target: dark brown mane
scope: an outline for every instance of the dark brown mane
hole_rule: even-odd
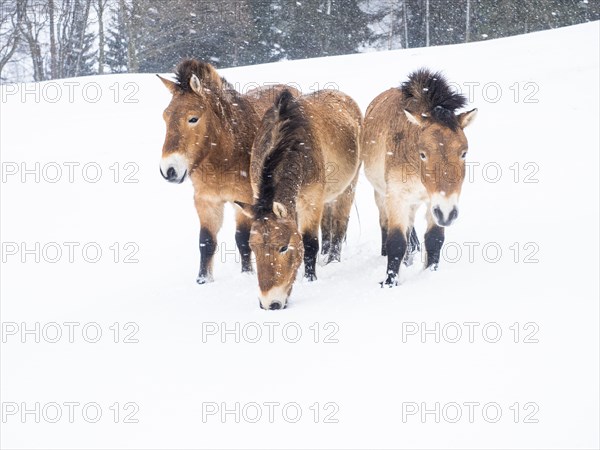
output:
[[[228,83],[225,78],[219,76],[213,66],[208,63],[194,59],[186,59],[181,62],[178,65],[175,72],[177,82],[182,90],[185,92],[193,92],[193,91],[190,85],[190,78],[195,74],[198,78],[203,86],[211,90],[216,89],[233,90],[233,86]]]
[[[412,73],[407,81],[403,83],[400,88],[407,102],[409,111],[427,115],[434,121],[444,125],[455,131],[459,126],[455,111],[465,106],[467,102],[466,98],[452,89],[443,75],[439,72],[432,73],[429,69],[422,68]],[[411,108],[416,108],[418,111],[412,111]]]
[[[309,124],[299,103],[290,91],[286,89],[277,98],[275,104],[267,114],[264,121],[270,121],[270,126],[278,128],[275,140],[272,144],[272,149],[265,159],[260,178],[258,197],[254,206],[254,213],[257,218],[263,217],[272,211],[276,185],[283,185],[282,180],[276,179],[278,170],[284,160],[289,167],[301,167],[300,159],[303,152],[307,150],[307,146],[303,145],[306,139],[306,132],[309,128]]]
[[[194,59],[185,59],[177,66],[175,74],[178,85],[184,93],[195,93],[189,83],[192,75],[196,75],[210,100],[211,106],[217,117],[224,117],[228,120],[239,123],[241,127],[248,127],[248,118],[254,111],[249,101],[241,94],[223,77],[219,76],[213,66],[208,63]]]

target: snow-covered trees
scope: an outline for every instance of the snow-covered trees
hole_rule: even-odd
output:
[[[0,0],[0,79],[7,81],[41,80],[109,72],[161,72],[171,70],[181,58],[191,56],[210,61],[219,67],[255,64],[274,61],[351,53],[373,49],[391,49],[447,44],[488,39],[600,19],[600,0],[202,0]]]
[[[129,71],[128,53],[129,45],[129,28],[128,24],[130,20],[130,10],[126,5],[124,0],[120,0],[113,4],[109,10],[112,17],[109,23],[106,36],[106,63],[111,73],[125,73]]]
[[[96,73],[95,65],[97,52],[94,33],[90,32],[90,24],[91,0],[16,0],[16,10],[11,20],[14,33],[18,33],[18,45],[13,54],[20,53],[29,57],[33,81],[41,81],[46,79],[82,76]],[[2,0],[2,11],[5,5],[12,14],[13,9],[10,1]],[[7,64],[3,64],[0,69],[4,69]]]
[[[15,0],[1,0],[0,8],[1,12],[0,17],[0,75],[4,66],[11,60],[17,49],[21,36],[19,29],[19,9]]]

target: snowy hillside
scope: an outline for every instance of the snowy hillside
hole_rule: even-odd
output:
[[[480,43],[306,60],[224,70],[220,73],[242,90],[267,82],[297,83],[306,92],[333,85],[355,98],[363,110],[378,93],[403,81],[410,71],[425,66],[442,71],[467,94],[480,116],[468,129],[470,170],[461,197],[461,218],[448,230],[439,272],[425,273],[415,266],[403,271],[401,287],[380,290],[387,260],[380,256],[378,219],[370,185],[362,176],[341,263],[317,268],[317,283],[297,282],[286,311],[263,311],[258,308],[256,278],[239,274],[232,211],[228,206],[215,263],[215,283],[199,286],[195,282],[198,266],[198,223],[189,182],[174,186],[163,181],[158,169],[165,129],[161,114],[171,96],[154,75],[105,76],[1,87],[0,111],[2,272],[1,277],[2,351],[1,356],[2,448],[11,448],[531,448],[598,448],[599,308],[598,270],[599,188],[599,22],[589,24]],[[417,226],[421,238],[426,224],[420,212]]]

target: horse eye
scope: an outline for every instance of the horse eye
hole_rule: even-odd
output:
[[[197,117],[193,117],[189,119],[188,122],[191,123],[196,123],[198,122],[198,118]]]
[[[279,253],[284,253],[288,250],[288,246],[286,245],[284,246],[279,249]]]
[[[464,159],[466,158],[467,152],[468,151],[463,151],[461,155],[461,158]]]
[[[422,160],[426,160],[427,157],[425,153],[424,152],[420,152],[420,157]]]

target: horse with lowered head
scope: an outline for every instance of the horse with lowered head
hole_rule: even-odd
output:
[[[216,238],[223,221],[224,203],[237,201],[252,202],[252,190],[249,177],[250,155],[255,135],[264,113],[284,86],[279,85],[261,89],[254,89],[249,96],[239,93],[207,63],[192,59],[181,61],[176,70],[176,83],[158,76],[172,94],[172,98],[163,115],[167,127],[160,167],[161,174],[168,182],[179,183],[190,177],[194,190],[194,200],[200,223],[200,269],[196,282],[203,284],[213,280],[213,261],[217,246]],[[252,272],[251,250],[248,244],[251,222],[245,215],[238,211],[236,215],[236,243],[241,256],[242,272]]]
[[[360,162],[359,151],[359,129],[362,117],[359,107],[349,96],[337,91],[326,90],[295,98],[289,91],[283,91],[272,108],[267,111],[256,138],[252,154],[251,177],[254,194],[254,205],[238,203],[252,220],[250,244],[256,258],[261,308],[274,310],[285,308],[300,264],[304,261],[304,276],[309,282],[316,279],[316,260],[319,247],[319,226],[327,209],[325,237],[329,243],[327,251],[335,254],[326,261],[339,260],[340,246],[345,237]]]
[[[477,109],[457,114],[457,110],[466,106],[466,97],[453,91],[443,75],[422,69],[411,74],[408,80],[398,88],[389,89],[375,98],[368,107],[363,126],[361,147],[366,176],[374,188],[382,235],[382,254],[388,258],[386,278],[382,285],[397,286],[400,265],[403,259],[408,266],[412,261],[411,254],[420,246],[414,230],[414,219],[417,208],[423,203],[427,204],[426,218],[428,224],[425,236],[426,268],[437,269],[444,238],[444,229],[452,224],[458,216],[458,203],[465,174],[465,161],[468,149],[468,142],[463,131],[475,118]]]

